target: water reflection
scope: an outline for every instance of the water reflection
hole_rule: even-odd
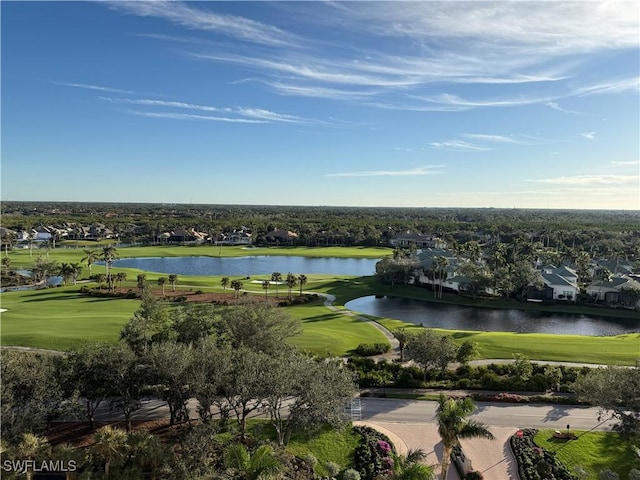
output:
[[[477,308],[433,303],[411,299],[390,297],[378,298],[367,296],[350,301],[345,305],[348,309],[374,316],[392,318],[423,326],[455,330],[488,331],[499,331],[527,333],[573,334],[589,336],[609,336],[640,331],[640,320],[603,318],[592,316],[510,310]]]

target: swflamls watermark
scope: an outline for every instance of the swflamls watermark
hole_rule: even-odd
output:
[[[1,467],[4,472],[13,472],[21,474],[25,474],[28,472],[75,472],[77,469],[77,462],[74,460],[47,460],[41,461],[29,459],[25,460],[4,460]]]

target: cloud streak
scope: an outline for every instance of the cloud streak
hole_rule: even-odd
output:
[[[54,84],[64,86],[91,90],[98,91],[115,93],[126,94],[134,94],[135,92],[128,90],[119,89],[108,87],[96,85],[79,83],[57,82],[53,82]]]
[[[543,183],[556,185],[577,186],[608,185],[619,185],[637,183],[640,181],[640,177],[637,175],[578,175],[574,176],[565,176],[543,179],[528,179],[529,182]]]
[[[443,173],[440,169],[444,166],[442,165],[435,165],[431,166],[418,167],[414,169],[408,170],[391,171],[387,170],[375,171],[369,171],[347,172],[326,174],[327,177],[387,177],[410,176],[431,175]]]

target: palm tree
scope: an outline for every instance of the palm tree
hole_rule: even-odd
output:
[[[150,471],[151,479],[155,480],[161,465],[166,458],[167,450],[158,437],[144,430],[136,430],[128,434],[128,441],[130,452],[130,457],[136,460],[137,466],[145,471]]]
[[[446,272],[449,262],[446,257],[442,256],[438,256],[435,260],[438,273],[440,287],[439,292],[438,298],[442,298],[443,288],[443,281],[446,277]]]
[[[231,282],[231,286],[235,291],[235,295],[237,299],[239,296],[239,292],[242,288],[243,287],[243,283],[239,280],[234,280]]]
[[[51,448],[46,438],[32,433],[24,433],[21,440],[17,446],[16,457],[21,459],[30,460],[42,460],[49,457]],[[26,475],[27,480],[33,479],[33,473],[28,471]]]
[[[291,294],[292,288],[296,285],[298,280],[296,276],[289,272],[287,275],[286,279],[286,283],[288,287],[289,295],[289,299],[291,299]]]
[[[66,287],[69,277],[71,276],[70,267],[68,263],[62,263],[58,271],[58,275],[63,278],[62,279],[63,285],[65,285]]]
[[[88,249],[84,249],[83,251],[85,255],[81,260],[81,262],[86,262],[89,269],[89,276],[91,276],[92,264],[99,260],[99,254],[97,250]]]
[[[83,267],[78,263],[71,263],[69,266],[70,271],[74,286],[75,285],[77,284],[77,280],[82,271]]]
[[[103,247],[100,257],[105,263],[105,273],[107,278],[107,282],[110,290],[112,290],[113,286],[113,280],[111,274],[111,268],[113,261],[119,257],[118,253],[113,245],[109,244],[109,245]]]
[[[278,297],[278,287],[279,283],[282,279],[282,274],[279,272],[273,272],[271,276],[271,281],[275,283],[276,287],[276,297]]]
[[[109,478],[109,471],[112,464],[124,457],[127,447],[127,435],[125,431],[108,426],[100,428],[94,435],[95,443],[92,448],[95,455],[103,459],[105,464],[105,478]]]
[[[300,288],[300,296],[302,296],[302,293],[303,287],[308,281],[307,275],[301,274],[298,276],[298,281]]]
[[[262,287],[265,291],[265,300],[268,296],[268,291],[270,287],[270,283],[269,280],[264,280],[262,283]]]
[[[172,287],[172,291],[175,291],[175,284],[176,284],[178,279],[178,275],[176,274],[170,274],[168,278],[168,280]]]
[[[120,286],[120,290],[122,293],[122,284],[125,280],[126,282],[127,274],[124,272],[118,272],[116,275],[115,280]]]
[[[2,258],[1,263],[5,270],[5,273],[8,274],[10,269],[11,259],[8,257],[6,256]]]
[[[137,287],[141,292],[145,289],[146,285],[146,275],[144,274],[139,274],[137,277]]]
[[[166,277],[162,276],[164,277],[160,277],[157,279],[157,283],[162,289],[162,294],[164,297],[165,291],[165,285],[168,281],[167,277]]]
[[[406,455],[394,455],[393,460],[394,458],[393,478],[396,480],[434,480],[434,469],[432,466],[421,463],[426,457],[426,453],[421,449],[410,449]]]
[[[463,399],[448,398],[441,393],[438,401],[438,405],[436,415],[438,422],[438,432],[441,438],[443,445],[442,471],[441,474],[443,480],[447,478],[447,472],[450,461],[451,454],[454,447],[460,444],[459,440],[466,438],[484,438],[493,440],[495,437],[484,424],[468,419],[475,409],[475,405],[471,399],[467,397]]]
[[[404,351],[406,346],[407,340],[408,342],[410,336],[409,332],[407,332],[405,328],[399,328],[398,330],[394,330],[391,332],[396,339],[397,339],[399,343],[400,353],[400,362],[404,362]]]
[[[229,286],[230,281],[229,277],[223,277],[221,280],[221,285],[223,286],[223,290],[226,290],[227,286]]]
[[[224,463],[227,468],[236,469],[244,473],[248,480],[257,480],[261,477],[278,472],[283,467],[275,456],[273,448],[267,445],[263,445],[257,448],[253,455],[250,455],[245,446],[239,443],[237,443],[228,448],[224,453]]]

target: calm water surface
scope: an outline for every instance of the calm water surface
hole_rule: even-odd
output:
[[[503,331],[523,333],[575,334],[589,336],[609,336],[640,331],[640,320],[624,319],[615,319],[599,317],[513,310],[476,308],[432,303],[418,300],[390,297],[378,298],[367,296],[350,301],[345,305],[348,309],[370,315],[392,318],[423,326],[456,330],[489,331]]]
[[[169,257],[135,258],[120,259],[113,262],[115,267],[134,268],[153,272],[183,275],[222,275],[235,276],[268,275],[274,272],[279,272],[285,275],[289,272],[296,274],[321,274],[367,276],[375,274],[375,263],[380,259],[352,258],[317,258],[294,256],[249,256],[245,257]]]

